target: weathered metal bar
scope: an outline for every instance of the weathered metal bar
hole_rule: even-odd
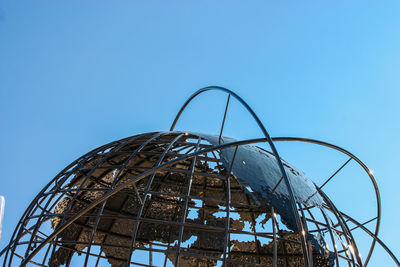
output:
[[[188,176],[188,180],[185,194],[184,205],[181,218],[179,234],[177,248],[177,250],[175,258],[175,262],[174,266],[178,266],[179,259],[179,255],[181,250],[181,245],[183,236],[184,226],[188,209],[188,204],[191,187],[192,186],[193,174],[197,159],[196,155],[195,157],[193,157],[190,169],[190,172]],[[199,136],[197,146],[196,144],[195,152],[199,149],[199,145],[201,141],[201,136],[200,138]]]
[[[225,109],[223,119],[221,126],[219,137],[219,143],[221,143],[222,132],[223,132],[225,121],[226,117],[229,104],[230,98],[230,94],[228,94],[228,96]]]
[[[145,190],[145,194],[143,195],[142,200],[143,205],[141,205],[138,213],[137,218],[140,218],[142,214],[144,206],[146,206],[144,204],[147,198],[148,192],[152,183],[156,173],[154,172],[150,177],[147,185]],[[158,160],[154,168],[158,168],[164,159],[165,156],[174,143],[178,140],[184,135],[180,134],[171,141],[165,149],[163,153]],[[129,250],[129,255],[127,263],[127,267],[129,264],[133,249],[133,247],[136,247],[135,244],[137,233],[139,226],[140,221],[137,221],[133,232],[131,246]]]
[[[227,170],[226,189],[226,212],[225,233],[224,238],[223,259],[223,266],[226,266],[226,254],[228,246],[230,242],[229,230],[230,228],[230,217],[231,197],[231,189],[230,178],[233,166],[235,161],[236,155],[239,146],[235,146],[235,151],[232,158],[230,167],[228,171]],[[228,101],[227,106],[229,102],[229,98],[228,97]],[[222,128],[221,131],[222,133]]]
[[[340,172],[352,159],[351,157],[343,164],[328,178],[319,188],[320,189],[322,189],[332,178],[336,176],[336,174]]]

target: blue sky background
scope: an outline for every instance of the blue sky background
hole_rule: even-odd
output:
[[[272,136],[297,136],[319,139],[339,145],[351,151],[373,169],[381,192],[382,202],[381,237],[400,258],[399,208],[400,200],[399,186],[400,78],[400,1],[217,1],[102,1],[2,1],[0,6],[0,194],[6,197],[5,220],[0,248],[4,247],[24,210],[43,186],[65,166],[86,152],[108,142],[138,133],[168,129],[181,104],[197,89],[209,85],[226,86],[241,95],[257,113]],[[353,166],[325,188],[339,206],[360,217],[374,213],[374,197],[366,176]],[[343,156],[310,146],[295,144],[277,144],[282,156],[304,171],[315,181],[323,181],[347,159]],[[197,98],[176,128],[214,133],[219,131],[226,96],[219,92]],[[248,114],[236,103],[231,104],[225,134],[237,138],[257,137],[261,134]],[[391,266],[390,259],[378,248],[370,266]]]

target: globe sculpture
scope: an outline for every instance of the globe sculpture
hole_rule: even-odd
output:
[[[229,266],[366,266],[378,241],[399,266],[398,260],[377,236],[380,219],[380,206],[379,193],[371,171],[352,154],[338,147],[315,140],[296,138],[271,138],[255,114],[242,99],[230,90],[219,87],[207,87],[196,92],[183,106],[169,131],[140,134],[104,145],[84,155],[69,165],[44,187],[23,215],[8,245],[2,252],[3,266]],[[279,157],[274,141],[299,141],[323,145],[337,150],[359,163],[368,174],[375,189],[377,200],[377,216],[371,221],[375,221],[375,231],[371,231],[351,217],[338,210],[325,193],[301,171]],[[190,101],[199,94],[211,90],[221,90],[229,95],[219,135],[206,134],[187,131],[174,131],[175,124]],[[221,135],[231,95],[246,107],[259,125],[265,136],[257,139],[239,140]],[[351,225],[362,229],[373,238],[367,256],[361,258]],[[269,144],[271,149],[267,150],[255,145],[263,142]]]

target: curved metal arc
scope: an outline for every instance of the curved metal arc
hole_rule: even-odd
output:
[[[351,253],[351,257],[355,256],[358,262],[358,266],[362,266],[362,262],[359,251],[354,238],[345,221],[343,217],[339,211],[326,194],[319,188],[317,188],[318,191],[321,196],[329,207],[329,208],[333,213],[337,219],[340,226],[345,234],[345,237],[348,243],[354,245],[355,255]],[[348,241],[353,241],[351,242]]]
[[[389,248],[385,245],[383,241],[381,240],[368,229],[362,224],[357,221],[351,217],[342,212],[339,213],[344,217],[349,220],[363,230],[368,234],[377,242],[380,244],[395,262],[397,265],[398,266],[400,267],[400,262]]]
[[[181,160],[183,160],[194,157],[196,154],[211,152],[223,148],[237,145],[241,145],[254,143],[258,143],[268,141],[264,138],[245,140],[224,144],[206,149],[198,151],[198,152],[189,154],[166,163],[160,166],[156,169],[152,169],[145,172],[135,177],[131,180],[126,182],[127,183],[129,182],[129,184],[123,184],[117,190],[112,192],[112,194],[105,195],[91,204],[91,205],[69,220],[65,225],[59,227],[64,227],[57,229],[57,233],[54,233],[45,240],[22,264],[26,264],[36,253],[59,233],[67,227],[73,222],[89,210],[95,206],[119,191],[130,184],[149,175],[153,173],[176,163]],[[275,141],[300,141],[324,145],[337,149],[349,155],[349,156],[353,156],[355,160],[359,161],[356,157],[349,152],[343,149],[325,142],[320,141],[311,139],[290,137],[278,137],[274,138],[271,138]],[[374,235],[374,240],[382,245],[382,241],[379,241],[376,235]],[[363,229],[366,227],[359,226]],[[361,161],[360,165],[364,165]],[[368,169],[364,164],[366,170]]]
[[[21,264],[21,266],[25,266],[39,251],[60,233],[64,230],[75,221],[93,208],[133,183],[134,183],[154,173],[170,166],[184,160],[190,159],[200,154],[206,153],[229,147],[255,143],[265,142],[267,140],[264,138],[254,139],[244,140],[223,144],[194,152],[172,160],[146,171],[134,177],[130,180],[125,182],[117,187],[112,191],[105,194],[93,201],[91,204],[84,208],[73,216],[67,221],[61,225],[50,235],[28,256],[24,260]]]
[[[3,248],[4,249],[0,251],[0,257],[6,252],[9,247],[9,245],[5,245],[7,246]]]
[[[232,91],[226,88],[219,86],[209,86],[200,89],[190,96],[182,106],[175,118],[170,128],[170,131],[173,131],[181,115],[188,105],[194,98],[202,93],[209,91],[215,90],[217,91],[221,91],[233,96],[233,97],[241,103],[253,117],[262,131],[268,134],[264,126],[255,113],[245,101],[238,95]]]
[[[107,144],[106,144],[94,149],[83,155],[71,163],[56,175],[39,193],[31,202],[30,204],[21,217],[19,221],[17,226],[14,231],[7,246],[0,252],[0,257],[6,252],[3,262],[4,266],[7,260],[12,241],[15,237],[20,235],[23,228],[21,226],[29,212],[34,206],[38,201],[40,197],[51,185],[53,183],[63,175],[71,168],[75,165],[77,164],[79,165],[80,160],[88,156],[90,156],[98,152],[107,147],[130,138],[132,137],[128,137],[117,141],[113,141]]]
[[[78,191],[83,187],[91,176],[91,175],[95,170],[95,169],[103,163],[112,154],[106,153],[104,157],[98,162],[96,164],[92,170],[88,173],[82,182],[79,186]],[[123,147],[127,144],[129,140],[132,141],[141,137],[138,135],[130,138],[117,141],[117,145],[111,148],[110,152],[113,151],[117,151]],[[25,257],[27,257],[28,253],[29,253],[31,244],[41,224],[41,223],[38,219],[38,223],[37,223],[29,242],[27,251],[25,253]],[[69,202],[67,208],[67,210],[71,208],[77,197],[78,193],[73,196],[73,198]],[[48,205],[52,202],[48,201],[41,213],[40,218],[42,218]],[[67,214],[64,214],[61,222],[65,222]],[[54,253],[56,246],[54,243],[53,248],[53,253]],[[56,185],[59,187],[62,185]]]
[[[131,139],[135,137],[139,137],[145,134],[140,134],[138,135],[130,136],[119,140],[110,142],[106,144],[96,148],[88,152],[77,159],[71,163],[61,171],[49,182],[46,185],[36,196],[31,202],[27,209],[26,209],[19,222],[10,239],[9,243],[6,248],[1,251],[0,256],[2,256],[4,252],[6,252],[3,263],[5,266],[11,247],[12,249],[12,254],[14,251],[14,247],[15,241],[14,238],[21,235],[23,229],[22,225],[31,210],[38,202],[38,201],[45,191],[55,182],[56,182],[56,185],[54,187],[60,186],[63,182],[58,186],[59,182],[56,181],[70,170],[75,164],[76,166],[72,169],[75,170],[82,164],[82,159],[92,156],[101,151],[110,147]],[[12,259],[10,259],[10,265]]]
[[[145,190],[144,194],[141,200],[141,205],[136,217],[136,220],[134,229],[132,234],[130,247],[129,250],[129,255],[127,261],[127,266],[131,265],[130,264],[131,259],[133,251],[133,247],[136,247],[135,243],[136,241],[137,234],[140,223],[139,219],[142,215],[142,214],[149,191],[156,173],[153,173],[150,177],[146,187]],[[154,167],[156,169],[158,165],[159,167],[164,159],[164,158],[167,153],[172,147],[184,134],[183,133],[179,134],[173,139],[173,141],[172,139],[161,155]]]
[[[175,267],[179,266],[179,256],[181,252],[181,248],[183,237],[184,230],[185,226],[184,225],[185,223],[188,210],[189,198],[192,185],[193,177],[193,172],[194,174],[197,158],[195,155],[192,159],[191,165],[189,170],[188,179],[186,186],[186,190],[184,204],[181,217],[179,230],[177,247],[175,255],[175,261],[174,265]],[[195,148],[195,152],[199,150],[199,146],[202,139],[201,137],[198,137],[198,141]]]
[[[293,214],[295,218],[297,229],[300,234],[303,228],[302,222],[298,213],[293,188],[284,168],[283,164],[279,156],[279,154],[269,134],[264,126],[258,117],[248,104],[238,95],[232,91],[226,88],[218,86],[208,86],[200,89],[196,92],[190,97],[188,99],[180,109],[171,126],[170,131],[174,130],[176,124],[184,110],[193,99],[200,94],[205,92],[214,90],[221,91],[233,96],[237,100],[241,103],[252,116],[265,136],[266,140],[269,144],[278,164],[281,173],[284,178],[285,183],[289,194],[290,200],[290,204]],[[307,252],[307,244],[304,236],[300,235],[303,254],[304,256],[305,266],[309,266],[310,264],[309,254]]]
[[[125,161],[115,177],[114,180],[110,186],[108,192],[112,191],[115,185],[119,180],[122,173],[125,169],[127,165],[133,157],[147,145],[152,141],[161,136],[163,134],[157,133],[147,140],[138,148],[134,150]],[[90,239],[88,243],[87,253],[86,254],[84,266],[88,266],[87,265],[89,258],[91,248],[94,235],[100,221],[100,217],[106,204],[106,201],[104,201],[98,211],[92,231],[90,235]]]
[[[370,178],[370,179],[373,184],[376,196],[377,202],[377,219],[374,236],[378,236],[380,226],[381,214],[381,202],[379,190],[377,183],[372,173],[368,167],[359,159],[354,155],[348,151],[338,146],[322,141],[313,139],[296,137],[272,137],[273,142],[284,141],[289,141],[300,142],[311,143],[328,147],[339,151],[347,155],[354,160],[363,168]],[[376,239],[373,239],[370,249],[365,261],[364,266],[368,266],[367,265],[372,255],[373,250],[377,241]]]

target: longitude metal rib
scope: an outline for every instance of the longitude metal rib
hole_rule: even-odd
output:
[[[271,138],[262,123],[246,102],[233,92],[225,88],[212,86],[200,89],[187,100],[178,113],[169,132],[156,132],[132,136],[100,147],[88,153],[69,165],[42,190],[30,205],[22,217],[8,245],[0,254],[4,258],[3,265],[10,266],[17,263],[19,257],[19,265],[33,264],[41,266],[81,265],[90,266],[102,266],[107,263],[113,266],[165,266],[170,265],[181,266],[246,265],[269,266],[330,266],[344,264],[351,266],[366,266],[371,258],[376,242],[386,250],[396,264],[400,264],[394,255],[378,237],[380,221],[380,200],[379,191],[372,172],[355,156],[342,148],[320,141],[310,139],[285,137]],[[375,190],[377,205],[377,216],[361,223],[338,210],[321,188],[330,182],[351,160],[357,162],[367,173]],[[349,156],[348,160],[319,187],[293,166],[281,159],[273,142],[280,141],[312,143],[334,149]],[[219,90],[228,94],[223,121],[218,135],[173,131],[180,116],[191,101],[200,94],[213,90]],[[251,113],[265,137],[238,141],[222,135],[231,95]],[[366,259],[362,261],[353,233],[354,229],[361,229],[373,238]],[[256,143],[268,143],[272,152],[255,146]],[[376,222],[374,232],[370,231],[365,224]],[[82,259],[78,254],[85,254]]]

